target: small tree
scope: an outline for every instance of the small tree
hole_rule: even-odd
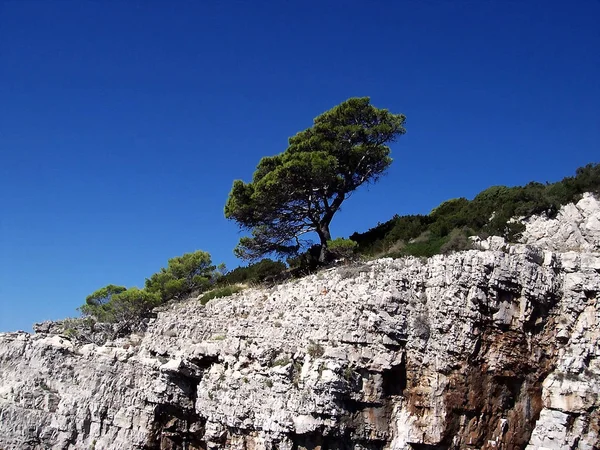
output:
[[[212,263],[211,257],[209,253],[200,250],[195,252],[182,255],[168,260],[167,268],[162,268],[159,272],[154,274],[145,282],[146,290],[152,293],[159,293],[163,301],[167,301],[174,298],[178,298],[197,290],[201,291],[205,290],[210,286],[211,282],[218,274],[215,267]]]
[[[118,286],[110,284],[98,290],[91,294],[86,297],[86,304],[95,306],[102,305],[107,303],[111,300],[113,296],[121,293],[127,290],[127,288],[123,286]]]
[[[112,301],[105,305],[105,321],[114,322],[121,322],[129,324],[138,322],[143,315],[147,313],[160,304],[161,299],[159,294],[149,292],[144,289],[140,289],[133,287],[113,297]]]
[[[324,261],[327,257],[327,243],[331,238],[329,227],[333,217],[353,191],[364,184],[377,181],[391,163],[389,143],[404,133],[405,116],[371,106],[369,98],[351,98],[316,118],[313,126],[289,139],[289,146],[281,155],[263,158],[258,165],[251,182],[235,181],[225,207],[226,218],[236,221],[240,227],[251,232],[252,236],[242,238],[235,250],[237,256],[247,259],[257,259],[269,253],[293,254],[308,243],[301,237],[310,232],[316,232],[319,238],[321,249],[319,260]]]
[[[348,239],[338,238],[334,240],[328,241],[328,248],[331,253],[336,257],[344,259],[348,259],[352,258],[356,249],[358,245],[355,241]]]
[[[134,287],[129,289],[119,286],[109,285],[95,292],[86,298],[86,304],[79,308],[84,316],[96,318],[100,322],[125,322],[129,324],[137,321],[146,313],[156,306],[160,304],[161,298],[158,293],[152,293]]]
[[[111,302],[113,297],[127,290],[127,288],[123,286],[118,286],[110,284],[94,292],[86,297],[86,303],[79,308],[82,314],[86,316],[96,316],[101,322],[107,308],[104,306]]]

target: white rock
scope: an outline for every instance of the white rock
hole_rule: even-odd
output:
[[[439,255],[423,262],[416,258],[376,260],[356,268],[354,278],[343,275],[347,268],[333,269],[266,290],[249,289],[233,297],[213,300],[203,307],[194,299],[161,308],[144,333],[103,345],[76,343],[51,332],[55,327],[49,323],[39,326],[40,334],[0,333],[0,449],[130,449],[151,446],[176,449],[185,438],[186,445],[210,449],[335,448],[369,448],[410,449],[420,445],[435,446],[451,431],[455,448],[508,448],[503,436],[523,437],[512,448],[591,450],[599,441],[596,428],[589,426],[600,405],[600,311],[596,303],[600,290],[599,203],[587,194],[578,204],[565,207],[553,221],[535,218],[528,222],[524,246],[493,237],[478,244],[488,250]]]

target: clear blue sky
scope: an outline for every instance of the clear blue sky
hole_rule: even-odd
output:
[[[407,115],[407,134],[392,146],[394,163],[382,182],[354,195],[331,225],[334,236],[365,230],[397,214],[425,213],[445,199],[473,195],[490,185],[559,180],[584,164],[600,160],[600,2],[596,0],[560,1],[474,0],[354,1],[166,1],[0,0],[0,330],[31,329],[32,322],[73,316],[87,294],[109,283],[142,287],[145,278],[160,269],[171,257],[202,248],[233,269],[238,263],[231,252],[239,237],[236,226],[223,218],[223,206],[234,178],[249,179],[260,157],[284,151],[288,137],[309,126],[315,116],[351,96],[370,96],[374,105]]]

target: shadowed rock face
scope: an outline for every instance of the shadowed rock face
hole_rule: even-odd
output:
[[[410,258],[399,260],[385,259],[358,266],[340,267],[266,290],[248,290],[229,298],[214,300],[203,308],[195,299],[162,309],[144,331],[100,345],[57,334],[58,327],[46,325],[36,334],[0,333],[0,449],[6,449],[367,449],[595,449],[600,441],[599,387],[600,383],[600,312],[596,301],[600,287],[600,255],[584,245],[583,251],[553,252],[536,246],[530,235],[527,245],[508,245],[494,238],[483,244],[489,249],[434,257],[426,261]],[[575,230],[592,222],[586,219],[598,213],[588,195],[585,208],[577,206],[580,217],[569,225]],[[585,245],[597,245],[599,236],[587,231]],[[550,242],[536,218],[538,241]],[[571,218],[567,209],[559,218],[564,230]]]

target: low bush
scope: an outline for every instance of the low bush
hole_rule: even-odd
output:
[[[308,346],[307,349],[307,353],[313,358],[317,358],[323,356],[325,350],[323,346],[321,344],[311,341]]]
[[[353,256],[358,244],[354,241],[350,239],[340,238],[336,238],[338,239],[328,241],[327,245],[329,250],[334,258],[338,258],[349,259]]]
[[[267,258],[247,266],[238,267],[222,276],[217,283],[219,285],[225,285],[239,283],[261,283],[270,279],[280,277],[287,267],[286,264],[280,261],[275,261]]]
[[[211,285],[221,274],[212,263],[211,257],[209,253],[200,250],[192,253],[187,253],[181,256],[169,259],[167,268],[163,268],[157,273],[153,274],[150,278],[146,279],[145,286],[148,292],[159,294],[163,302],[173,299],[180,299],[190,294],[195,291],[206,291]]]
[[[159,294],[150,292],[134,287],[135,288],[126,289],[110,295],[108,300],[100,303],[88,303],[80,308],[81,311],[84,316],[93,316],[100,322],[129,322],[137,320],[162,302]],[[103,292],[110,289],[110,285],[95,292]]]
[[[234,285],[226,286],[217,288],[207,292],[200,297],[199,300],[203,305],[207,303],[210,300],[217,298],[226,297],[234,294],[239,292],[243,290],[243,287]]]
[[[472,248],[472,243],[468,236],[474,234],[469,232],[471,230],[462,228],[462,229],[454,228],[450,233],[447,240],[440,248],[440,252],[445,254],[455,252],[467,250]]]

